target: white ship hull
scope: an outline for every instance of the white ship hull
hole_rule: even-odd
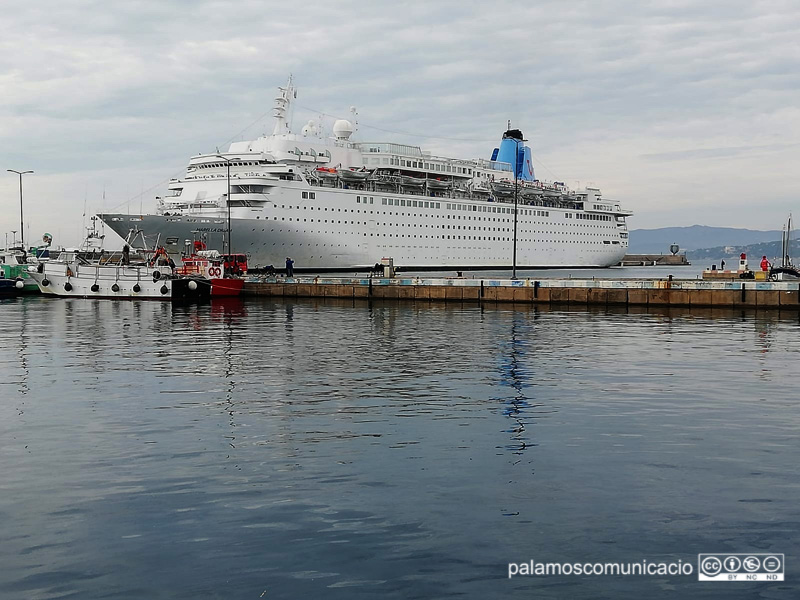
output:
[[[249,218],[236,208],[230,223],[233,251],[247,253],[250,267],[282,266],[287,256],[293,259],[297,270],[356,270],[372,267],[384,257],[392,257],[395,264],[406,269],[503,268],[511,265],[513,246],[513,204],[391,194],[392,199],[404,199],[423,204],[423,208],[382,205],[383,195],[373,193],[368,196],[354,190],[316,190],[315,200],[297,200],[301,194],[293,188],[278,188],[273,193],[274,200]],[[575,220],[573,210],[519,205],[517,263],[519,268],[606,267],[618,264],[626,253],[627,244],[617,223],[608,215],[602,217],[610,220]],[[156,239],[172,253],[179,254],[187,242],[202,236],[210,248],[223,248],[228,220],[223,212],[194,216],[101,214],[104,222],[125,239],[133,229],[144,232],[152,244]],[[362,205],[356,198],[372,198],[372,204]]]
[[[270,265],[280,268],[288,255],[294,260],[296,270],[359,270],[372,267],[384,257],[392,257],[395,264],[406,269],[430,269],[457,268],[468,269],[509,267],[512,259],[513,245],[513,215],[512,224],[504,223],[502,229],[512,229],[487,236],[449,234],[452,239],[422,239],[410,237],[386,238],[390,231],[399,231],[390,227],[368,223],[364,231],[351,226],[320,228],[303,227],[301,223],[268,221],[252,219],[234,219],[231,226],[234,251],[247,253],[250,267],[258,268]],[[518,268],[607,267],[619,264],[626,252],[626,246],[605,243],[602,237],[591,238],[586,244],[559,243],[555,238],[569,236],[570,232],[557,227],[538,225],[544,227],[536,240],[518,241],[517,256]],[[166,245],[171,252],[179,252],[185,240],[197,237],[198,230],[208,234],[209,245],[222,248],[225,225],[187,222],[156,215],[142,215],[134,224],[149,235],[160,235],[162,241],[177,238],[178,242]],[[129,233],[128,215],[102,215],[110,227],[123,238]],[[530,227],[520,219],[519,229]],[[605,238],[610,242],[613,237],[609,233]]]

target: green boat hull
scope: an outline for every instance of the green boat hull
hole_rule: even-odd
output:
[[[23,280],[24,287],[18,292],[24,294],[38,294],[40,291],[35,281],[31,278],[29,276],[27,272],[28,265],[14,265],[2,264],[0,267],[3,271],[4,277],[8,279],[15,279],[19,278]]]

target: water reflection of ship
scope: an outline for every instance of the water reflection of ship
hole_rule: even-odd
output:
[[[510,434],[511,443],[505,447],[515,455],[520,456],[530,447],[537,445],[531,442],[527,428],[532,422],[533,417],[529,414],[529,410],[542,405],[533,403],[527,393],[530,386],[529,377],[523,364],[527,353],[527,343],[523,324],[521,322],[525,315],[516,312],[512,317],[511,332],[507,347],[507,352],[500,366],[502,376],[501,385],[512,388],[513,392],[509,395],[501,398],[505,405],[503,412],[512,422],[511,427],[505,431]]]

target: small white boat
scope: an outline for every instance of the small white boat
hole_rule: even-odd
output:
[[[29,267],[28,272],[43,294],[52,296],[98,298],[176,300],[201,300],[210,297],[211,286],[209,280],[201,277],[174,277],[170,265],[137,264],[132,265],[123,260],[118,263],[90,261],[79,255],[77,251],[63,251],[58,260],[53,260]]]

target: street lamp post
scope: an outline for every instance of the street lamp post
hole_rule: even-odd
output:
[[[516,280],[517,254],[517,238],[518,216],[518,180],[519,176],[518,172],[519,156],[519,144],[528,140],[520,139],[515,139],[516,148],[514,164],[514,174],[515,178],[514,191],[514,218],[513,241],[512,275],[512,280]]]
[[[31,174],[35,171],[30,170],[24,171],[19,171],[11,169],[7,169],[7,171],[18,174],[19,178],[20,211],[20,233],[21,237],[20,244],[23,249],[23,254],[25,251],[24,235],[23,212],[23,184],[22,180],[24,174]]]
[[[227,241],[227,250],[226,254],[230,256],[232,255],[231,235],[231,194],[230,171],[230,166],[231,160],[218,154],[215,156],[227,162],[226,163],[227,171]]]

